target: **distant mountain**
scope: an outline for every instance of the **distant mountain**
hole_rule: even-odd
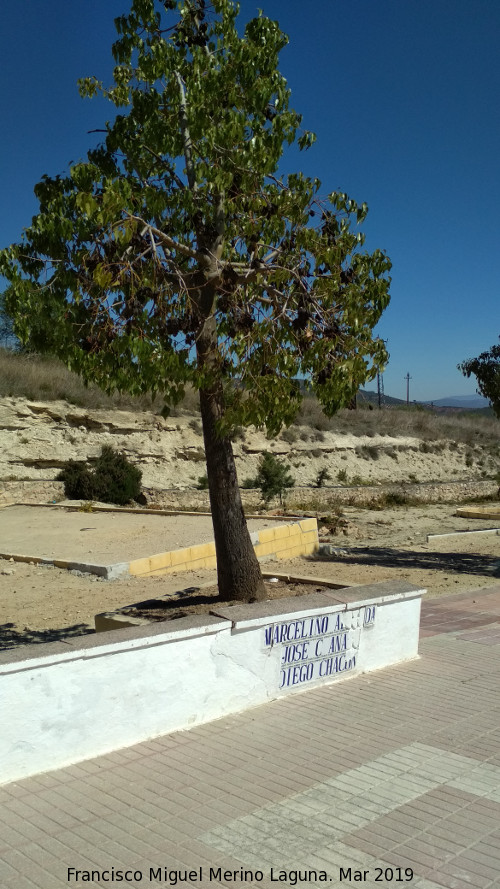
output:
[[[484,398],[478,395],[465,395],[461,396],[449,396],[431,401],[419,402],[411,401],[411,406],[418,404],[424,407],[433,407],[438,410],[477,410],[475,411],[489,409],[489,402]],[[378,393],[374,391],[360,390],[358,393],[358,403],[366,403],[374,405],[378,404]],[[397,398],[384,394],[382,397],[382,403],[389,406],[406,405],[406,400]]]
[[[489,401],[480,395],[474,394],[476,395],[451,396],[432,401],[435,407],[444,407],[461,408],[471,410],[477,410],[489,407]]]
[[[473,395],[451,396],[433,400],[425,401],[411,401],[410,406],[420,405],[425,408],[426,407],[445,411],[470,410],[479,410],[490,409],[488,400],[479,395]],[[378,395],[377,391],[359,389],[357,396],[358,405],[366,404],[376,406],[378,405]],[[383,405],[390,406],[406,406],[406,399],[396,398],[384,393],[381,399]],[[305,381],[300,381],[303,385]]]
[[[378,404],[378,393],[375,391],[364,390],[360,389],[358,393],[358,403]],[[386,405],[405,405],[407,401],[384,394],[382,397],[382,403]]]

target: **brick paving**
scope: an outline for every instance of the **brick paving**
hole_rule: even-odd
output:
[[[115,882],[134,887],[159,885],[230,886],[244,882],[263,887],[342,885],[394,886],[404,884],[421,889],[487,889],[500,886],[500,586],[423,603],[421,659],[355,679],[313,690],[187,731],[166,736],[64,769],[0,787],[0,889],[55,889],[70,885],[108,885]]]

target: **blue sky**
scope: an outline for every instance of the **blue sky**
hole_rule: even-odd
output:
[[[392,301],[377,330],[388,342],[390,361],[384,377],[386,394],[406,398],[405,373],[411,373],[410,399],[422,400],[475,392],[475,381],[464,379],[455,364],[492,346],[500,333],[499,259],[500,155],[500,65],[499,61],[500,3],[496,0],[305,0],[241,0],[241,20],[248,20],[260,7],[291,36],[279,65],[292,90],[292,106],[304,115],[304,126],[315,131],[319,140],[308,153],[286,155],[285,165],[322,179],[324,193],[340,189],[371,208],[364,226],[367,249],[383,248],[393,260]],[[2,135],[0,142],[0,247],[17,240],[37,209],[33,187],[43,174],[63,172],[97,142],[97,136],[87,134],[113,114],[113,106],[100,100],[80,100],[76,78],[93,74],[108,81],[113,65],[110,50],[115,34],[112,18],[129,10],[129,0],[24,0],[22,15],[17,4],[7,4],[2,14],[3,33],[0,84]]]

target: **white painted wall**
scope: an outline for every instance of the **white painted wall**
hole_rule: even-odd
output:
[[[302,691],[417,656],[421,590],[395,583],[356,588],[358,602],[338,603],[343,590],[317,596],[222,609],[219,617],[196,616],[175,621],[167,633],[164,625],[124,629],[40,647],[0,653],[0,783],[61,767],[175,730],[184,729],[270,701],[291,692]],[[305,633],[314,619],[328,620],[330,628],[340,621],[348,634],[350,653],[355,653],[355,667],[319,677],[321,658],[309,659],[316,649],[326,649],[337,632],[305,638],[307,659],[283,665],[292,668],[289,684],[280,689],[285,643],[266,644],[266,628],[285,627],[288,634]],[[376,607],[374,626],[363,627],[365,604]],[[301,674],[316,670],[313,679],[301,681]],[[363,599],[364,588],[370,595]]]

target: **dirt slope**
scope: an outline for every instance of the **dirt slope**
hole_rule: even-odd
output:
[[[125,453],[142,471],[144,486],[163,488],[193,488],[206,471],[200,419],[186,416],[165,420],[155,414],[100,410],[90,411],[72,406],[65,402],[35,402],[19,398],[2,398],[0,402],[0,479],[54,479],[67,459],[84,460],[98,455],[103,444],[109,444]],[[297,486],[313,485],[320,470],[328,470],[331,484],[372,482],[447,481],[493,476],[498,469],[498,461],[488,448],[449,441],[425,441],[409,436],[343,434],[302,426],[295,426],[270,442],[262,432],[248,430],[234,444],[239,480],[255,476],[261,454],[268,450],[289,462]]]

